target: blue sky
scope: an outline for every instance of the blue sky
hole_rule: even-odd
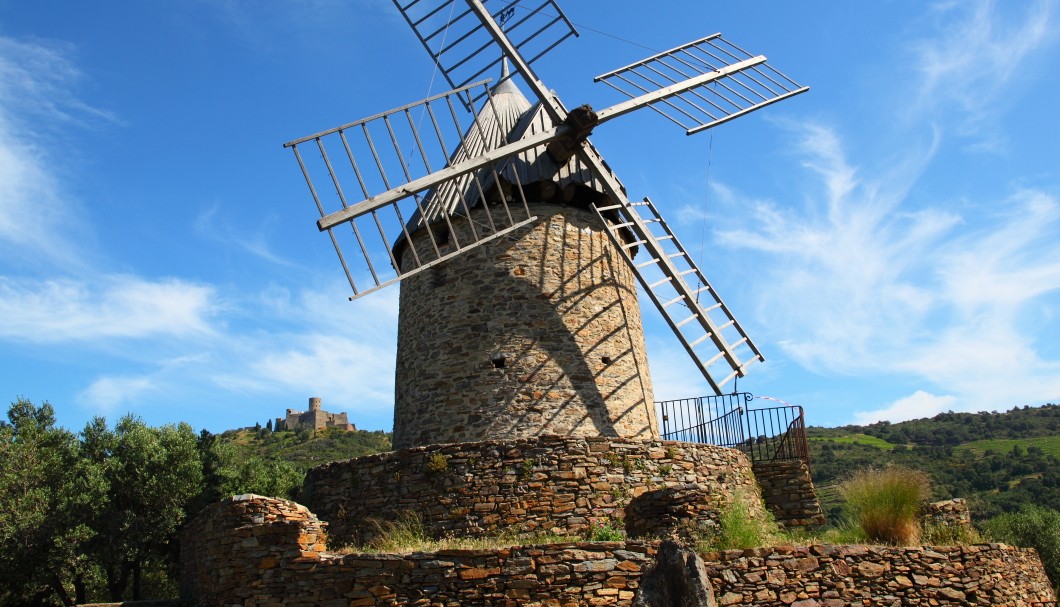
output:
[[[808,93],[691,138],[649,111],[601,126],[592,139],[635,198],[651,196],[768,359],[738,385],[744,390],[805,406],[810,424],[827,425],[929,416],[942,411],[987,410],[1060,401],[1060,5],[1056,2],[642,2],[570,0],[561,3],[580,31],[535,66],[568,106],[589,102],[599,109],[620,100],[591,77],[651,54],[717,31],[812,89]],[[54,404],[61,424],[78,429],[93,415],[135,414],[154,424],[182,421],[214,431],[261,422],[318,395],[364,429],[390,429],[398,290],[392,287],[353,303],[328,239],[315,231],[316,212],[286,141],[443,91],[421,47],[389,1],[380,0],[27,2],[0,0],[0,387],[10,402],[19,396]],[[651,369],[658,399],[706,394],[708,389],[654,309],[645,309]]]

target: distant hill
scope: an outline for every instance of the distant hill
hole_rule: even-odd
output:
[[[226,431],[220,435],[221,440],[233,444],[244,453],[256,455],[267,461],[284,461],[292,464],[303,472],[321,464],[392,450],[391,434],[387,432],[357,430],[350,432],[334,429],[315,431],[277,431],[242,429]]]
[[[822,502],[833,517],[837,514],[835,487],[845,476],[863,467],[899,464],[925,471],[933,478],[935,499],[962,497],[969,499],[974,519],[984,520],[1000,513],[1017,511],[1022,503],[1031,503],[1060,510],[1060,404],[1017,408],[1001,413],[942,413],[932,418],[896,423],[883,422],[865,426],[854,425],[835,428],[810,427],[806,430],[810,441],[812,475],[821,492]]]

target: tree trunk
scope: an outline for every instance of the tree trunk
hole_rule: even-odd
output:
[[[87,589],[82,575],[78,574],[74,579],[74,585],[76,597],[76,604],[83,604],[87,603]]]
[[[132,564],[132,571],[133,577],[132,581],[133,585],[133,593],[132,600],[136,601],[141,599],[142,562],[138,561]]]

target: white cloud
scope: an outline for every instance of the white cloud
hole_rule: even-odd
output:
[[[354,302],[348,302],[342,285],[335,283],[322,290],[302,292],[293,301],[287,293],[270,291],[265,308],[278,315],[295,321],[296,325],[289,331],[252,336],[240,336],[239,343],[228,343],[230,353],[224,356],[225,363],[215,367],[208,378],[222,388],[251,393],[267,393],[283,390],[324,397],[327,402],[341,403],[351,411],[392,407],[393,401],[398,289],[391,288]]]
[[[193,226],[196,233],[221,243],[238,247],[244,251],[269,262],[286,267],[297,267],[295,263],[277,254],[270,242],[270,235],[276,223],[277,218],[274,214],[266,213],[261,214],[263,218],[255,229],[242,225],[239,230],[233,229],[230,224],[217,218],[221,207],[220,203],[215,203],[203,211],[197,216]]]
[[[83,103],[72,92],[83,75],[68,58],[71,49],[61,45],[38,42],[24,42],[0,36],[0,245],[4,245],[6,262],[19,261],[24,265],[38,263],[41,259],[62,264],[76,270],[84,265],[74,243],[78,228],[84,224],[78,205],[65,196],[55,168],[67,165],[50,155],[48,142],[60,132],[97,120],[114,121],[114,116]],[[64,154],[74,154],[68,144],[64,142]]]
[[[68,279],[36,280],[16,279],[0,276],[0,338],[33,343],[53,343],[120,338],[184,338],[211,333],[210,319],[217,311],[218,304],[213,288],[174,279],[152,281],[130,276],[101,276],[92,281]]]
[[[146,396],[157,392],[159,388],[151,377],[102,377],[96,380],[76,397],[79,402],[95,411],[101,415],[109,415],[132,408]]]
[[[1054,12],[1055,3],[1045,0],[1016,5],[1003,4],[1010,9],[1018,5],[1023,11],[1015,22],[1009,22],[997,3],[988,0],[966,3],[949,3],[936,6],[935,16],[940,25],[941,35],[936,32],[930,37],[912,42],[913,56],[911,63],[919,71],[918,100],[911,108],[918,111],[926,110],[941,120],[956,117],[958,134],[981,138],[979,149],[997,148],[1004,136],[992,123],[1016,96],[1013,89],[1019,87],[1025,63],[1057,39]]]
[[[931,417],[938,414],[955,408],[959,400],[953,396],[939,396],[918,390],[914,394],[897,400],[881,409],[866,411],[859,411],[855,413],[853,423],[861,425],[866,425],[885,420],[895,422]]]

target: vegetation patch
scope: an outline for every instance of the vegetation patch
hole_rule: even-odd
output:
[[[458,538],[452,537],[434,538],[430,537],[421,516],[413,511],[401,511],[394,521],[373,521],[377,533],[374,538],[365,545],[347,545],[334,548],[333,552],[337,554],[365,554],[376,553],[409,554],[415,552],[433,552],[456,549],[469,550],[493,550],[519,545],[540,545],[581,541],[585,538],[547,533],[521,533],[511,532],[493,536],[471,538],[467,537]]]
[[[731,549],[743,549],[773,545],[783,543],[786,536],[769,511],[764,508],[765,517],[752,518],[744,495],[737,495],[720,513],[717,532],[700,537],[697,548],[700,552]]]
[[[930,494],[930,481],[927,475],[920,471],[896,466],[880,469],[867,469],[857,472],[838,487],[844,501],[843,509],[849,523],[859,528],[869,540],[896,545],[910,545],[920,540],[919,510]]]
[[[885,440],[865,434],[856,433],[833,436],[815,436],[809,437],[810,442],[819,441],[830,442],[840,444],[857,444],[884,450],[893,450],[897,445],[891,443]]]
[[[1060,435],[1054,436],[1034,437],[1022,439],[992,439],[980,440],[962,444],[954,448],[954,453],[969,453],[977,455],[983,455],[988,453],[997,454],[1006,454],[1015,451],[1017,455],[1038,449],[1042,452],[1053,457],[1060,457]]]

